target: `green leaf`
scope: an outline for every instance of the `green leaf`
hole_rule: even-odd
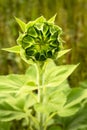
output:
[[[77,111],[78,113],[78,109],[79,110],[81,106],[80,105],[81,101],[82,101],[87,98],[87,90],[86,89],[78,88],[73,88],[72,90],[67,97],[67,101],[63,108],[61,109],[60,110],[58,114],[59,114],[59,115],[64,117],[74,115]]]
[[[3,121],[8,121],[15,120],[13,119],[19,120],[23,118],[27,118],[31,112],[31,109],[28,109],[35,104],[37,102],[36,97],[34,98],[35,95],[33,93],[31,94],[20,93],[20,95],[10,95],[6,98],[2,100],[0,100],[0,120]]]
[[[37,67],[34,63],[34,65],[31,65],[28,70],[27,70],[25,75],[21,75],[13,74],[6,76],[0,76],[0,99],[1,97],[0,104],[0,120],[3,121],[10,121],[15,119],[19,120],[23,118],[27,118],[25,117],[30,115],[27,114],[29,114],[28,112],[30,107],[34,105],[36,102],[37,104],[37,95],[36,95],[31,91],[37,89],[36,83],[37,85],[38,81],[38,78],[37,74],[38,72]],[[33,89],[32,88],[33,86]]]
[[[38,113],[38,111],[42,113],[49,114],[49,113],[59,111],[61,108],[61,106],[62,108],[66,101],[66,96],[63,92],[55,91],[51,94],[47,95],[46,94],[44,98],[46,98],[46,99],[45,103],[39,103],[35,105],[35,109]]]
[[[11,122],[0,122],[0,129],[3,130],[10,130],[11,128]]]
[[[60,91],[64,92],[64,93],[66,96],[69,95],[70,91],[71,93],[71,87],[69,85],[68,80],[66,80],[56,88],[53,88],[56,90],[57,88],[60,93]],[[49,89],[49,88],[48,87],[48,89]]]
[[[9,48],[3,48],[2,50],[15,53],[20,53],[20,46],[16,45],[18,46],[14,46]]]
[[[61,130],[63,129],[59,126],[55,124],[51,126],[49,126],[48,130]]]
[[[23,86],[25,81],[25,77],[22,75],[16,75],[18,74],[14,75],[16,74],[13,74],[5,76],[0,76],[0,93],[1,91],[0,95],[3,93],[15,93]]]
[[[71,118],[66,118],[64,122],[63,123],[65,127],[65,129],[69,130],[86,130],[87,128],[87,103],[82,107],[81,107],[79,112],[73,116],[69,117]],[[69,129],[67,129],[67,128],[68,128]]]
[[[78,65],[67,65],[55,66],[50,69],[48,68],[49,64],[52,64],[51,61],[47,64],[45,71],[43,75],[43,84],[47,86],[45,87],[54,87],[58,86],[66,79],[67,79],[68,76],[76,69]]]
[[[15,102],[11,104],[13,104],[18,108],[23,111],[25,111],[26,109],[26,111],[35,104],[37,103],[37,95],[35,93],[31,92],[29,93],[23,93],[17,94],[17,95],[13,97],[14,101]],[[9,97],[9,101],[10,103],[10,99]]]
[[[39,81],[38,77],[39,78],[37,66],[34,64],[35,65],[31,65],[28,70],[27,70],[25,75],[12,74],[5,76],[0,76],[0,93],[1,91],[0,95],[2,93],[9,93],[7,94],[12,93],[17,93],[21,92],[25,91],[23,92],[29,91],[27,92],[34,90],[36,90],[37,89],[38,81],[39,83],[38,79]]]
[[[18,18],[15,17],[16,20],[20,27],[23,32],[25,31],[26,25],[25,23]]]
[[[22,92],[20,93],[26,92],[24,93],[28,92],[27,93],[30,91],[35,90],[39,87],[37,87],[38,83],[38,78],[37,74],[33,73],[36,74],[32,76],[31,73],[33,72],[29,73],[29,71],[27,71],[25,75],[19,75],[15,74],[17,75],[14,74],[6,76],[0,76],[0,91],[3,93],[19,93]]]
[[[68,50],[63,50],[58,52],[58,55],[56,59],[59,58],[70,51],[72,50],[70,49],[66,49]]]
[[[28,83],[30,81],[34,81],[37,85],[39,82],[39,71],[37,65],[38,64],[33,63],[35,64],[30,65],[28,69],[27,69],[25,74],[28,75]]]
[[[22,86],[19,92],[20,93],[24,93],[22,92],[28,93],[32,91],[33,90],[37,90],[38,89],[39,82],[39,71],[37,66],[34,62],[33,64],[29,66],[29,67],[26,71],[25,75],[26,79],[26,81],[24,85],[25,86]],[[43,86],[39,86],[41,89],[42,87]]]
[[[83,81],[79,83],[79,87],[87,89],[87,80]]]
[[[9,102],[3,101],[5,102],[1,102],[0,105],[0,120],[3,121],[7,121],[5,122],[10,121],[15,119],[20,120],[20,119],[25,117],[25,113],[23,111],[19,111],[21,110],[19,109],[15,106],[14,107],[11,103],[10,105],[10,102]]]
[[[56,13],[53,17],[48,20],[49,23],[54,23],[55,19],[57,15]]]
[[[76,105],[68,108],[64,107],[63,107],[58,111],[58,115],[62,117],[72,116],[73,115],[79,111],[80,107],[80,105],[78,104]]]
[[[57,91],[59,90],[55,91],[50,94],[49,94],[48,98],[48,102],[49,102],[53,104],[54,104],[54,106],[58,105],[57,108],[57,110],[61,109],[61,107],[65,104],[66,100],[66,96],[63,92],[63,90],[61,91]]]
[[[82,100],[87,98],[87,89],[79,88],[73,88],[71,92],[68,96],[67,99],[68,97],[67,104],[64,106],[69,107],[70,107],[80,103]]]

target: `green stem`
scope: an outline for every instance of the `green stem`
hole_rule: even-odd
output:
[[[38,64],[39,75],[39,79],[38,90],[38,103],[43,104],[44,99],[43,90],[43,89],[39,87],[42,85],[42,69],[43,65],[40,64],[40,61]],[[39,130],[44,130],[43,123],[44,125],[44,115],[42,113],[38,112],[39,126]]]
[[[46,130],[47,124],[51,118],[52,119],[57,113],[57,112],[53,113],[47,118],[47,119],[44,124],[44,130]]]

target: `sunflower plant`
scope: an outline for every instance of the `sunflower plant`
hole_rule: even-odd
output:
[[[0,104],[0,120],[2,124],[6,122],[6,126],[4,125],[3,124],[3,129],[7,127],[8,125],[8,130],[14,129],[15,130],[64,130],[63,126],[60,123],[58,119],[67,117],[73,115],[77,112],[78,112],[80,108],[80,104],[82,100],[87,98],[87,90],[82,88],[76,89],[71,89],[68,84],[67,81],[67,77],[75,70],[78,65],[62,65],[56,66],[55,61],[70,50],[63,50],[61,37],[62,31],[62,29],[54,23],[56,15],[47,21],[43,16],[42,16],[35,20],[36,21],[31,21],[26,24],[24,22],[17,18],[15,18],[21,29],[21,32],[19,32],[19,36],[17,40],[17,45],[13,47],[9,48],[4,48],[3,50],[20,54],[20,56],[29,66],[26,71],[25,74],[10,74],[6,76],[0,76],[0,99],[1,97]],[[55,124],[55,122],[56,118],[57,120]],[[15,121],[15,126],[14,124]]]

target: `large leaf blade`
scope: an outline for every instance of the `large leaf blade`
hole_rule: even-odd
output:
[[[61,66],[56,66],[49,70],[44,71],[47,73],[44,74],[44,78],[43,79],[44,85],[46,85],[46,87],[55,87],[59,85],[66,79],[67,79],[68,76],[76,69],[78,65],[65,65]]]
[[[59,112],[59,115],[64,117],[73,115],[77,112],[78,112],[81,106],[80,105],[81,101],[82,101],[87,98],[87,90],[86,89],[78,88],[73,88],[67,97],[67,101],[63,107]]]
[[[87,89],[79,88],[73,88],[71,92],[68,96],[67,98],[68,98],[67,102],[65,106],[67,107],[71,107],[77,104],[78,104],[83,100],[87,98]]]
[[[12,95],[14,96],[9,95],[6,99],[0,101],[0,120],[3,121],[11,121],[15,119],[18,120],[25,118],[27,118],[31,112],[30,106],[31,107],[37,102],[36,97],[34,99],[35,94],[33,97],[33,94],[21,94],[19,95],[14,95],[16,96]]]
[[[4,101],[5,102],[0,103],[0,120],[3,121],[7,121],[5,122],[10,121],[15,119],[20,120],[20,119],[25,117],[25,113],[22,111],[18,110],[15,106],[13,108],[12,104],[9,103]]]
[[[67,130],[74,130],[72,129],[77,130],[79,129],[82,130],[84,129],[85,130],[87,129],[87,104],[85,104],[80,110],[79,112],[70,118],[68,119],[67,117],[64,123],[64,125],[65,125]]]
[[[22,75],[12,74],[5,76],[0,76],[0,92],[3,93],[16,93],[20,88],[20,87],[24,85],[24,78],[26,78]]]
[[[47,95],[46,94],[44,98],[46,98],[45,102],[41,103],[34,104],[36,105],[34,107],[37,112],[39,111],[39,112],[47,114],[49,113],[58,111],[62,108],[66,101],[66,95],[61,91],[62,92],[58,91],[55,91],[51,94]]]
[[[0,89],[1,93],[9,93],[7,94],[12,93],[19,93],[25,91],[23,92],[29,91],[27,92],[34,90],[38,89],[37,88],[38,83],[39,81],[38,82],[39,78],[38,69],[36,65],[37,64],[34,64],[30,66],[27,70],[25,74],[25,75],[12,74],[5,76],[0,76]]]

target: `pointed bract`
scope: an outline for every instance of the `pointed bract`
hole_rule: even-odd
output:
[[[20,53],[20,46],[16,45],[18,46],[14,46],[9,48],[3,48],[2,50],[9,52],[18,53]]]
[[[46,19],[42,16],[38,18],[35,20],[35,23],[39,22],[43,23],[41,22],[46,22]]]
[[[25,30],[26,24],[21,20],[15,17],[16,21],[19,25],[22,31],[24,32]]]
[[[48,20],[48,22],[53,23],[54,23],[55,19],[57,15],[56,13],[53,17]]]
[[[59,50],[58,55],[56,59],[60,58],[62,56],[70,51],[71,51],[71,49],[68,49],[64,50],[60,51]]]

